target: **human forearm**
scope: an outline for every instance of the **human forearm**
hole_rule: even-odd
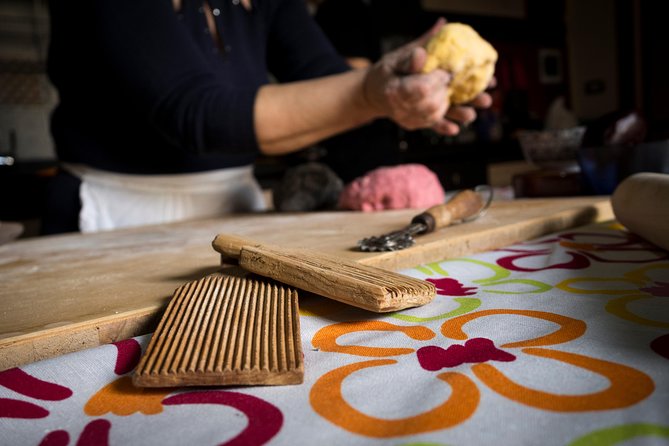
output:
[[[386,117],[408,130],[430,128],[441,134],[454,135],[459,132],[459,125],[473,121],[476,116],[473,106],[489,106],[489,95],[482,94],[469,105],[451,107],[447,94],[447,88],[451,78],[450,74],[439,69],[426,73],[420,73],[427,56],[424,43],[444,21],[438,21],[434,29],[421,38],[386,55],[371,67],[311,80],[279,85],[268,85],[261,88],[257,94],[254,109],[254,127],[259,148],[266,154],[284,154],[309,145],[317,141],[361,125],[379,117]]]
[[[254,121],[258,143],[263,153],[276,155],[290,152],[307,146],[337,133],[351,129],[366,123],[383,115],[380,111],[370,105],[366,99],[363,91],[366,70],[354,70],[348,72],[312,80],[283,84],[273,84],[262,87],[258,93],[254,109],[255,113]]]

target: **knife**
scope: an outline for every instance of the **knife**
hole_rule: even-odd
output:
[[[402,229],[378,236],[367,237],[357,242],[357,246],[360,251],[370,252],[393,251],[407,248],[415,244],[414,235],[429,233],[456,223],[471,221],[481,216],[489,206],[493,197],[493,189],[487,185],[479,185],[473,189],[466,189],[459,192],[445,203],[434,206],[415,216],[409,225]]]

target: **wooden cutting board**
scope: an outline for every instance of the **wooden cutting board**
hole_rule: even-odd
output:
[[[560,230],[593,222],[613,219],[609,197],[577,197],[573,198],[533,199],[494,202],[486,214],[478,220],[417,237],[417,245],[409,249],[387,253],[362,253],[355,250],[357,239],[372,235],[378,235],[405,226],[420,209],[366,213],[345,211],[298,214],[266,213],[90,234],[73,234],[20,240],[0,247],[0,370],[37,360],[120,340],[152,331],[176,288],[220,269],[219,255],[211,248],[211,242],[217,233],[239,234],[253,240],[291,247],[307,247],[317,251],[392,270],[398,270],[426,263],[497,248]]]

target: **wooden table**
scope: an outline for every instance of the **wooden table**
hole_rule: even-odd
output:
[[[0,370],[46,358],[151,332],[176,287],[220,269],[219,255],[211,248],[211,242],[217,233],[238,234],[255,240],[293,247],[305,247],[388,269],[397,270],[435,261],[493,249],[579,225],[613,218],[608,196],[495,201],[485,215],[477,220],[418,237],[416,247],[390,253],[363,253],[355,250],[355,242],[362,237],[384,233],[405,226],[419,210],[407,210],[367,213],[342,211],[299,214],[283,214],[273,213],[229,216],[224,218],[89,234],[75,234],[24,239],[0,247]]]

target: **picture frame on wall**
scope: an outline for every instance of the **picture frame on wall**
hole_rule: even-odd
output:
[[[545,48],[539,50],[538,56],[539,70],[539,80],[541,84],[558,84],[563,82],[564,78],[564,71],[562,59],[562,51],[558,49],[553,49]]]

